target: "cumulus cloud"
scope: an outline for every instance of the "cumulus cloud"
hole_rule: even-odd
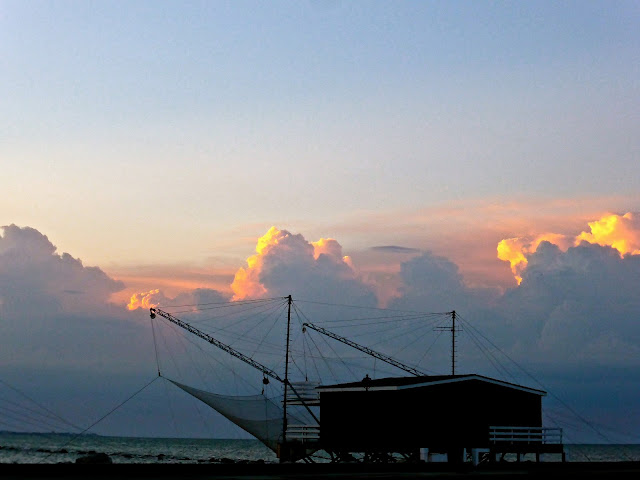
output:
[[[618,251],[620,255],[631,254],[640,254],[640,217],[636,214],[630,212],[623,215],[612,214],[603,216],[601,219],[588,223],[590,231],[584,231],[573,238],[568,235],[556,233],[546,233],[534,236],[514,237],[501,240],[497,247],[497,254],[499,259],[509,262],[514,276],[519,284],[522,280],[522,273],[527,266],[529,256],[536,252],[539,245],[545,241],[555,244],[565,251],[572,245],[578,245],[583,241],[604,246],[610,246]]]
[[[2,347],[0,351],[0,364],[17,368],[29,368],[38,374],[53,378],[62,371],[91,371],[93,375],[107,371],[134,371],[150,364],[140,360],[152,351],[152,346],[148,345],[147,324],[134,321],[122,306],[110,302],[111,295],[125,287],[123,283],[110,277],[97,267],[84,266],[81,260],[67,253],[58,253],[57,248],[46,236],[33,228],[10,225],[2,227],[0,238],[0,317],[2,321]]]
[[[640,222],[638,215],[630,212],[623,215],[609,214],[587,224],[589,228],[575,236],[551,233],[541,235],[504,239],[498,245],[498,258],[509,262],[519,287],[508,291],[500,300],[498,314],[511,326],[525,351],[542,352],[545,357],[574,362],[611,362],[624,363],[626,359],[640,358],[628,353],[640,350],[640,329],[637,314],[640,304],[637,288],[640,278]]]
[[[495,304],[499,299],[500,291],[493,288],[470,287],[466,285],[457,265],[445,257],[437,256],[430,252],[426,252],[421,255],[402,262],[399,275],[400,279],[400,285],[397,296],[389,303],[389,308],[422,312],[448,312],[454,310],[470,318],[476,323],[480,324],[485,331],[493,329],[496,324]]]
[[[531,236],[510,238],[501,240],[497,247],[498,259],[509,262],[511,269],[518,284],[522,281],[522,273],[526,267],[528,262],[527,256],[535,252],[540,243],[544,241],[549,241],[566,249],[570,245],[570,241],[566,235],[551,233],[546,233],[533,237]]]
[[[213,289],[201,288],[181,293],[175,297],[166,296],[160,289],[153,289],[145,292],[135,293],[132,295],[126,308],[131,311],[139,309],[147,309],[157,307],[163,307],[175,305],[182,305],[195,308],[199,305],[226,302],[230,301],[230,296]]]
[[[619,251],[621,255],[629,253],[636,255],[640,255],[640,215],[629,212],[621,216],[619,215],[609,215],[593,222],[589,222],[590,232],[583,232],[577,236],[574,243],[578,244],[583,241],[604,246],[610,246]]]
[[[157,375],[155,351],[148,313],[143,311],[128,311],[123,303],[111,303],[112,295],[125,287],[123,283],[110,277],[97,267],[88,267],[68,253],[58,253],[56,246],[44,235],[33,228],[11,225],[2,227],[0,238],[0,321],[2,328],[0,343],[0,377],[3,381],[4,396],[10,384],[77,425],[87,425],[99,418]],[[154,434],[153,424],[167,412],[159,406],[166,400],[166,391],[159,390],[155,393],[147,392],[144,416],[121,412],[97,426],[93,431],[103,433],[107,423],[112,423],[111,434]],[[168,299],[158,290],[138,294],[132,303],[144,308],[156,302],[174,302],[180,304],[210,303],[228,300],[228,296],[206,289],[196,289]],[[28,421],[24,426],[18,418],[11,428],[29,430],[39,426]],[[194,405],[181,405],[178,410],[186,412]],[[199,417],[198,422],[202,422],[200,415],[186,413],[184,417]],[[147,423],[147,431],[139,431],[137,426]]]
[[[136,310],[140,308],[147,309],[157,307],[160,302],[165,298],[161,293],[159,289],[153,289],[145,292],[135,293],[131,296],[128,306],[127,306],[128,310]]]
[[[428,252],[417,255],[414,250],[391,245],[379,249],[381,254],[393,253],[412,254],[402,258],[397,270],[384,273],[396,277],[394,293],[388,297],[388,307],[394,309],[434,312],[457,310],[514,354],[524,357],[571,362],[624,361],[615,352],[624,346],[626,352],[635,352],[640,348],[637,287],[640,283],[640,255],[634,255],[638,232],[636,216],[629,214],[604,218],[589,224],[591,231],[574,236],[552,232],[502,240],[498,249],[500,259],[508,261],[519,281],[517,286],[503,293],[495,289],[473,287],[466,284],[458,266],[447,258]],[[375,277],[360,274],[346,258],[339,243],[331,238],[309,243],[302,235],[272,228],[257,243],[256,252],[237,273],[232,287],[235,299],[285,294],[335,303],[370,305],[375,302],[374,292],[379,303],[381,290],[374,285]]]
[[[398,276],[400,283],[396,297],[389,304],[390,308],[430,312],[457,310],[510,354],[522,360],[546,363],[556,362],[555,368],[566,368],[570,365],[640,365],[640,296],[637,289],[640,284],[640,255],[636,254],[639,232],[637,216],[627,214],[607,216],[589,224],[590,230],[577,235],[548,233],[505,239],[498,246],[498,258],[509,262],[518,284],[504,293],[470,286],[465,283],[458,266],[448,259],[428,252],[402,262]]]
[[[85,267],[81,261],[66,253],[58,254],[57,249],[46,236],[32,228],[11,225],[2,227],[3,235],[0,235],[0,302],[4,311],[21,312],[44,309],[50,312],[83,313],[91,310],[97,305],[107,303],[110,295],[124,288],[124,284],[107,276],[99,267]]]
[[[401,264],[400,277],[402,284],[398,291],[398,297],[391,302],[390,307],[430,311],[450,311],[459,306],[461,301],[468,302],[468,289],[464,286],[462,277],[457,266],[446,258],[437,256],[428,252]]]
[[[349,258],[342,255],[342,246],[335,239],[321,239],[316,242],[309,242],[300,234],[295,234],[273,227],[257,241],[256,254],[248,258],[246,267],[241,267],[237,272],[231,286],[234,293],[234,300],[291,294],[297,297],[317,298],[330,298],[337,302],[344,301],[366,304],[375,304],[376,300],[373,291],[360,279]]]
[[[544,362],[556,371],[598,366],[640,367],[640,296],[637,289],[640,284],[640,231],[637,214],[605,216],[578,235],[552,233],[505,239],[499,248],[499,259],[508,261],[520,283],[504,293],[466,285],[459,265],[442,256],[391,245],[369,249],[370,253],[396,259],[397,269],[384,268],[384,276],[393,276],[394,294],[388,306],[394,309],[430,312],[457,311],[515,358]],[[127,309],[108,304],[110,296],[124,287],[122,283],[109,277],[97,267],[87,267],[67,253],[60,254],[47,237],[36,230],[12,225],[3,227],[0,239],[0,311],[4,324],[2,358],[7,363],[21,355],[35,365],[61,361],[98,365],[117,364],[123,368],[135,362],[153,364],[153,349],[147,323],[130,321],[152,306],[193,305],[251,298],[291,295],[295,298],[338,304],[378,306],[380,290],[373,285],[377,277],[364,275],[344,253],[338,240],[327,238],[309,242],[304,236],[273,227],[257,241],[256,251],[236,273],[232,285],[232,295],[205,288],[189,290],[176,296],[166,296],[161,289],[148,289],[132,295]]]
[[[608,361],[615,357],[619,362],[624,361],[620,354],[637,350],[640,345],[640,323],[638,319],[640,304],[637,288],[640,283],[640,256],[634,255],[621,256],[618,250],[584,242],[563,252],[558,246],[544,241],[531,256],[520,286],[507,294],[501,303],[505,314],[510,310],[520,327],[521,332],[528,331],[530,335],[523,334],[523,338],[533,338],[546,355],[573,361]],[[618,347],[626,343],[628,348],[619,352]]]

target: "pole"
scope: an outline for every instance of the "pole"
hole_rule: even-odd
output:
[[[455,327],[456,313],[454,309],[451,313],[452,317],[451,336],[452,334],[452,376],[455,375]]]
[[[291,313],[292,297],[290,294],[288,297],[288,309],[287,324],[286,345],[285,369],[284,386],[283,415],[283,426],[282,443],[280,457],[280,463],[288,459],[288,455],[286,452],[286,441],[287,419],[287,390],[289,383],[288,375],[289,365],[289,354],[290,332]]]

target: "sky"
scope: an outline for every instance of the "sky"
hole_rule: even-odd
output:
[[[640,369],[640,171],[640,6],[634,1],[498,2],[187,1],[88,2],[0,0],[0,288],[0,378],[85,425],[142,385],[156,370],[146,307],[207,298],[234,301],[283,295],[321,302],[430,312],[456,310],[511,354],[600,423],[626,427],[640,442]],[[160,389],[147,408],[98,431],[111,434],[171,435],[154,416]],[[181,435],[203,435],[194,424],[190,425]]]

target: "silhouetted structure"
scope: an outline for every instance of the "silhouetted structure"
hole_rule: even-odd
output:
[[[448,375],[373,379],[367,378],[357,382],[318,387],[320,402],[320,447],[340,457],[357,452],[376,458],[396,452],[414,458],[422,448],[423,452],[447,453],[449,461],[463,461],[463,450],[493,454],[512,453],[535,453],[538,459],[539,453],[563,453],[559,429],[542,429],[541,400],[546,392],[478,375]]]

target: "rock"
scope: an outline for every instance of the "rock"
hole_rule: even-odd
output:
[[[75,462],[77,464],[109,464],[113,463],[111,458],[105,453],[95,453],[91,454],[77,458]]]

